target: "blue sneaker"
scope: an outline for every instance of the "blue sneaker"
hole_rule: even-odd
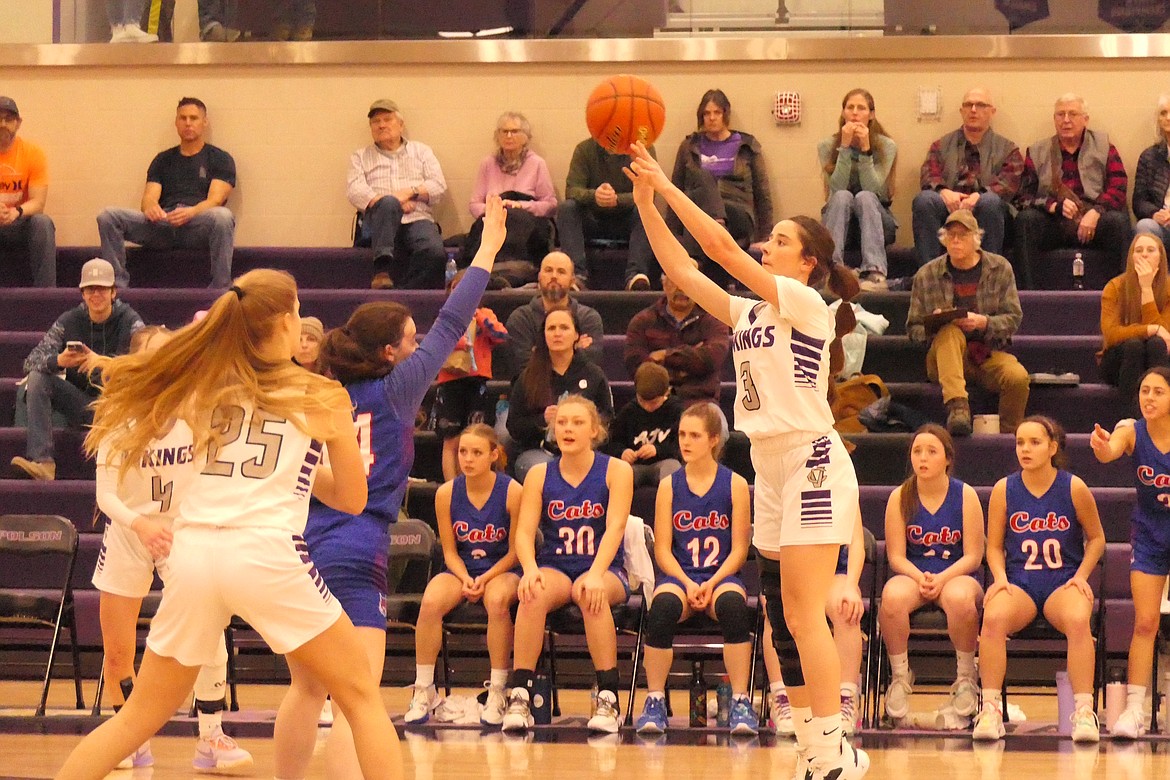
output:
[[[730,734],[743,735],[756,735],[758,726],[759,718],[753,710],[749,699],[745,697],[737,697],[732,700],[729,718]]]
[[[654,697],[647,697],[642,713],[636,723],[636,731],[641,734],[660,734],[664,733],[668,725],[665,702],[664,698]]]

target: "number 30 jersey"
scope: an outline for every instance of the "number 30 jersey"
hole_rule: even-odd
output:
[[[735,426],[751,439],[768,437],[792,431],[823,432],[830,430],[834,422],[827,400],[829,346],[834,336],[833,316],[818,292],[797,280],[776,276],[778,307],[763,301],[730,296],[730,317],[735,324],[732,336],[736,388]]]
[[[601,453],[595,453],[592,466],[583,480],[575,488],[566,482],[560,471],[561,458],[557,458],[547,464],[542,494],[542,512],[540,528],[545,540],[536,557],[538,565],[564,570],[584,570],[592,565],[606,527],[609,491],[606,480],[610,457]],[[623,547],[619,546],[610,567],[620,567],[623,563]]]
[[[732,543],[731,519],[732,515],[732,471],[725,466],[719,464],[713,484],[702,497],[692,491],[687,481],[685,468],[676,470],[670,477],[672,492],[671,516],[672,524],[672,553],[689,579],[698,583],[705,582],[717,571],[731,551]]]

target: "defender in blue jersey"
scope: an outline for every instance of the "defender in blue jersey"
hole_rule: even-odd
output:
[[[1016,453],[1021,470],[996,482],[988,506],[987,565],[994,579],[985,596],[983,624],[979,642],[983,707],[976,717],[972,734],[977,741],[1003,738],[1002,686],[1006,671],[1006,643],[1010,635],[1031,623],[1040,614],[1068,639],[1067,670],[1075,701],[1072,737],[1075,742],[1098,742],[1100,729],[1093,705],[1095,654],[1090,622],[1095,597],[1087,579],[1105,551],[1105,539],[1094,498],[1084,481],[1063,469],[1065,433],[1055,421],[1043,416],[1029,416],[1016,429]]]
[[[415,627],[416,680],[413,697],[403,720],[409,724],[425,723],[440,701],[434,685],[435,663],[441,648],[444,617],[464,601],[483,604],[488,615],[487,642],[491,667],[487,698],[480,719],[484,725],[500,726],[506,705],[505,694],[513,630],[510,608],[517,600],[519,570],[512,544],[512,532],[519,510],[521,486],[503,472],[503,453],[493,427],[479,423],[468,426],[458,438],[457,455],[461,475],[439,487],[435,497],[436,519],[446,570],[434,576],[426,586]]]
[[[755,734],[758,720],[747,694],[751,651],[750,637],[756,615],[747,606],[744,585],[739,574],[749,551],[751,530],[750,496],[746,479],[716,461],[724,443],[725,420],[715,403],[697,403],[684,411],[678,423],[679,450],[686,465],[661,481],[657,495],[655,525],[655,559],[663,575],[658,579],[647,619],[644,664],[649,692],[636,726],[639,733],[662,733],[667,726],[665,686],[673,658],[672,643],[679,623],[700,612],[718,621],[724,637],[723,655],[733,695],[728,721],[733,734]]]
[[[979,706],[979,686],[975,660],[979,630],[979,608],[983,598],[982,585],[973,575],[981,569],[984,550],[984,515],[976,490],[953,477],[955,450],[950,433],[942,426],[930,423],[916,430],[909,452],[911,475],[889,496],[885,516],[886,561],[892,575],[883,587],[879,619],[891,666],[891,678],[886,694],[886,713],[895,721],[908,717],[913,681],[908,652],[911,614],[929,604],[945,612],[948,634],[955,648],[957,671],[948,702],[960,717],[971,718]]]
[[[535,665],[543,647],[547,614],[573,601],[579,607],[584,620],[587,644],[598,676],[597,711],[588,724],[590,730],[615,733],[620,725],[615,629],[611,608],[629,597],[628,580],[622,567],[624,533],[633,494],[632,467],[623,461],[594,451],[605,435],[596,405],[580,395],[569,395],[558,402],[552,426],[561,455],[552,461],[533,466],[525,479],[513,545],[524,572],[518,590],[520,602],[516,618],[514,661],[508,705],[501,728],[506,731],[522,731],[532,727],[531,696]],[[538,551],[536,539],[538,529],[544,538]]]
[[[344,385],[353,404],[359,447],[364,460],[369,496],[364,512],[352,515],[315,503],[311,506],[304,536],[321,576],[357,628],[375,679],[381,679],[385,656],[388,525],[397,519],[414,459],[414,422],[423,398],[459,339],[463,336],[485,290],[495,257],[505,237],[504,209],[498,198],[489,198],[483,243],[459,285],[452,291],[422,343],[418,342],[416,325],[408,309],[399,303],[377,302],[359,305],[344,327],[329,331],[319,356],[324,368]],[[279,712],[276,731],[276,776],[285,778],[304,777],[325,692],[314,677],[290,664],[292,684]],[[337,745],[327,751],[329,776],[358,778],[348,726],[336,714],[330,738]]]
[[[1134,483],[1137,495],[1131,528],[1132,554],[1130,576],[1132,599],[1135,611],[1134,628],[1128,655],[1128,684],[1126,708],[1111,731],[1116,736],[1135,739],[1146,731],[1144,703],[1151,676],[1156,638],[1161,616],[1161,605],[1170,572],[1170,369],[1156,366],[1145,373],[1140,381],[1138,402],[1142,417],[1136,424],[1121,425],[1112,434],[1097,425],[1089,441],[1098,460],[1108,463],[1126,454],[1133,454]],[[1161,268],[1166,269],[1165,250],[1161,254]]]

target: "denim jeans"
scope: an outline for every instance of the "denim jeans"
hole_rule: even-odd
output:
[[[43,214],[35,214],[19,218],[10,225],[0,226],[0,247],[24,247],[27,253],[33,285],[37,287],[56,287],[56,259],[55,226],[51,218]]]
[[[937,237],[938,232],[943,226],[949,212],[940,194],[932,190],[923,190],[915,196],[912,206],[912,224],[916,251],[920,267],[945,252]],[[985,250],[1002,255],[1008,207],[995,192],[985,191],[981,195],[973,210],[976,221],[984,233],[981,246]]]
[[[116,284],[121,289],[129,288],[130,280],[126,265],[125,241],[130,241],[149,248],[166,248],[209,249],[211,265],[211,288],[224,290],[230,286],[235,222],[232,212],[223,206],[212,208],[194,217],[186,224],[176,228],[164,222],[152,222],[139,210],[109,208],[100,213],[97,218],[101,247],[101,256],[114,266]]]
[[[33,461],[54,461],[54,449],[52,419],[54,411],[64,415],[70,426],[79,428],[92,422],[93,415],[89,407],[94,398],[55,374],[39,371],[35,371],[29,374],[26,387],[26,397],[28,421],[27,432],[26,457]]]
[[[106,8],[109,25],[113,27],[127,25],[140,26],[144,7],[141,0],[106,0]]]
[[[1133,232],[1135,237],[1141,234],[1150,234],[1160,239],[1165,245],[1170,239],[1170,226],[1161,226],[1153,218],[1145,218],[1138,221]]]
[[[887,274],[888,262],[885,248],[888,243],[892,243],[897,224],[892,215],[873,192],[862,191],[855,194],[845,190],[839,190],[832,194],[822,211],[822,222],[832,235],[834,242],[834,261],[843,263],[843,256],[850,233],[851,224],[856,224],[854,231],[859,234],[862,257],[860,271],[863,275],[872,272]]]
[[[428,218],[406,223],[401,222],[404,215],[400,202],[392,196],[384,196],[363,212],[364,223],[371,237],[376,272],[384,271],[391,274],[396,287],[408,289],[443,289],[446,255],[438,226]],[[397,270],[403,265],[407,266],[404,273]]]
[[[557,215],[557,227],[562,250],[573,260],[576,274],[582,277],[588,277],[585,246],[587,239],[604,239],[616,241],[628,241],[627,262],[624,277],[627,282],[636,274],[644,274],[655,284],[661,272],[654,257],[644,227],[637,209],[619,207],[604,209],[594,206],[583,206],[574,200],[566,200],[559,205]]]

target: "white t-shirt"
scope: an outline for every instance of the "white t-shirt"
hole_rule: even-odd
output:
[[[237,405],[225,405],[215,410],[211,426],[221,432],[223,445],[209,447],[204,461],[179,509],[176,528],[189,524],[211,526],[280,528],[300,535],[305,527],[313,479],[321,459],[322,445],[303,433],[291,422],[266,413]]]
[[[173,520],[195,477],[198,467],[194,462],[193,433],[185,422],[177,421],[163,437],[152,442],[137,468],[128,469],[124,477],[118,478],[120,459],[111,457],[108,447],[103,444],[97,454],[96,491],[99,508],[115,523],[126,528],[139,516],[148,515],[167,520]]]
[[[776,276],[778,307],[762,301],[734,296],[730,297],[730,317],[735,324],[732,335],[736,387],[735,426],[751,439],[767,437],[794,431],[824,433],[831,429],[834,421],[827,400],[829,365],[828,347],[834,335],[833,315],[817,291],[794,279]]]

